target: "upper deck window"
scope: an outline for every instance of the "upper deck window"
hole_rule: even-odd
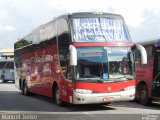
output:
[[[72,22],[73,26],[73,42],[129,42],[131,41],[129,35],[128,31],[124,22],[122,19],[104,18],[74,18]]]

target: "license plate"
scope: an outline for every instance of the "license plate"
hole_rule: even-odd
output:
[[[105,102],[110,102],[114,100],[114,98],[112,97],[104,97],[103,100]]]

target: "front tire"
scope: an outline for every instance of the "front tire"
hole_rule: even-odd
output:
[[[141,104],[144,105],[149,105],[151,103],[151,99],[149,98],[149,94],[147,86],[144,84],[142,86],[141,84],[139,91],[140,89],[139,94],[139,99]]]
[[[61,101],[60,96],[60,91],[58,87],[56,87],[54,93],[54,97],[55,103],[59,106],[63,106],[64,104],[65,103]]]
[[[23,85],[22,90],[22,94],[28,96],[29,94],[28,87],[26,81],[24,81],[22,87]]]

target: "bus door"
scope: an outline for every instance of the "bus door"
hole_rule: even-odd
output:
[[[68,68],[63,66],[62,61],[61,62],[61,71],[63,75],[61,77],[61,92],[60,96],[61,94],[61,99],[66,102],[73,103],[73,97],[72,99],[73,93],[73,83],[72,79],[73,79],[73,73],[75,73],[71,70],[73,70],[71,66],[69,70],[68,69]],[[68,73],[69,74],[71,74],[72,73],[72,75],[69,77]]]
[[[153,94],[152,92],[154,98],[155,97],[160,97],[160,50],[157,50],[155,57],[155,62],[153,63],[155,63],[154,67],[155,65],[154,70],[153,84]]]

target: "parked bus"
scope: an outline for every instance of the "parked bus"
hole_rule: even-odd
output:
[[[160,41],[158,40],[154,40],[150,41],[139,43],[144,46],[147,52],[148,62],[146,65],[142,65],[139,63],[140,57],[140,55],[138,51],[137,50],[136,57],[136,64],[137,62],[136,69],[136,81],[137,79],[136,86],[136,99],[140,101],[141,104],[146,105],[147,105],[152,102],[152,100],[160,101]]]
[[[2,59],[4,60],[0,60],[0,76],[3,84],[4,83],[10,81],[14,82],[15,81],[14,72],[14,59]]]
[[[35,29],[29,34],[15,43],[15,51],[16,77],[16,85],[22,92],[22,94],[27,95],[30,93],[34,93],[54,98],[56,104],[63,105],[63,103],[80,104],[88,104],[109,103],[115,101],[126,101],[133,100],[135,96],[135,64],[133,50],[134,48],[140,49],[142,64],[145,64],[147,59],[145,49],[140,45],[134,45],[131,41],[127,27],[122,16],[114,14],[102,13],[80,13],[74,13],[61,16]]]

